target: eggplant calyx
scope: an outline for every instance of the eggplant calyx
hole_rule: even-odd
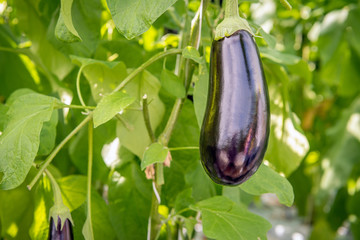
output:
[[[254,32],[253,34],[251,27],[245,19],[238,16],[230,16],[232,17],[227,17],[216,27],[215,36],[215,40],[219,40],[225,37],[228,37],[240,30],[245,30],[249,32],[250,34],[254,36]]]
[[[52,217],[55,225],[56,226],[58,226],[58,220],[60,220],[61,226],[60,230],[62,230],[64,226],[66,219],[68,219],[74,227],[74,224],[68,207],[63,204],[55,204],[50,208],[50,212],[49,216],[50,220]]]

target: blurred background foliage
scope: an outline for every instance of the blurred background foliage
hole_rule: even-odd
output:
[[[240,1],[239,10],[248,19],[256,35],[269,87],[272,120],[270,141],[266,159],[273,168],[288,178],[295,192],[295,216],[307,229],[300,238],[290,235],[294,239],[360,239],[360,6],[360,2],[353,0],[288,0],[293,9],[287,10],[276,0]],[[146,32],[129,40],[118,32],[104,1],[84,0],[74,1],[73,12],[75,26],[82,41],[69,43],[64,41],[69,36],[56,30],[60,1],[34,0],[0,0],[0,102],[4,103],[17,88],[29,88],[41,93],[60,97],[65,103],[80,104],[76,94],[75,81],[79,67],[87,64],[92,66],[84,69],[80,85],[87,104],[93,105],[98,101],[99,91],[96,79],[104,76],[114,82],[124,78],[121,74],[124,70],[136,68],[156,53],[179,45],[186,18],[192,19],[201,2],[179,0],[155,21]],[[94,225],[95,236],[104,236],[108,239],[113,239],[115,235],[120,239],[140,239],[146,233],[147,215],[129,217],[125,223],[119,216],[129,216],[136,212],[147,212],[149,208],[151,187],[138,166],[142,154],[148,143],[146,139],[141,142],[126,132],[128,125],[114,121],[95,129],[94,163],[95,205],[100,212],[107,207],[99,195],[108,194],[109,214]],[[44,178],[40,183],[37,191],[29,193],[24,187],[8,191],[0,191],[0,228],[3,239],[45,239],[48,209],[46,198],[51,198],[48,181]],[[200,119],[203,99],[197,100],[196,92],[206,92],[206,85],[211,44],[215,26],[223,18],[219,0],[214,0],[209,5],[203,23],[200,53],[207,63],[195,70],[193,80],[195,84],[191,89],[169,146],[198,146],[199,124],[195,119]],[[197,153],[189,151],[175,151],[173,155],[172,167],[165,170],[165,183],[162,194],[165,201],[162,209],[164,216],[186,196],[186,188],[191,185],[193,198],[197,201],[222,193],[220,187],[208,181],[199,165]],[[157,125],[158,133],[165,125],[175,98],[183,93],[175,79],[168,87],[164,79],[171,78],[175,67],[176,57],[167,57],[165,61],[159,61],[147,68],[137,81],[145,81],[145,88],[153,88],[154,98],[159,103],[151,110],[152,122]],[[87,131],[83,130],[57,155],[53,163],[53,170],[59,177],[74,174],[86,174]],[[80,111],[70,110],[59,115],[55,142],[59,142],[83,119]],[[85,221],[84,193],[76,197],[75,206],[71,208],[74,220]],[[241,202],[246,203],[254,202],[259,215],[267,206],[261,198],[249,196],[241,190]],[[61,183],[78,190],[85,189],[85,179],[79,178],[62,178]],[[104,157],[104,146],[116,145],[117,135],[121,143],[119,156]],[[124,119],[134,125],[129,127],[138,129],[136,134],[147,134],[129,113]],[[0,131],[4,130],[6,105],[0,104]],[[137,181],[128,181],[119,185],[114,172]],[[277,227],[273,224],[275,233],[271,239],[283,239]],[[120,62],[110,68],[100,61]],[[105,227],[115,222],[121,222],[121,228]],[[86,62],[77,57],[96,59],[100,62]],[[75,231],[76,239],[82,239],[81,231]],[[32,224],[34,218],[40,218],[44,221]],[[111,159],[122,160],[112,165]],[[102,88],[110,86],[104,82]],[[139,87],[137,95],[143,93]],[[108,191],[102,191],[107,184]],[[128,88],[138,88],[136,84]],[[37,160],[43,159],[40,153]],[[31,170],[28,179],[34,174]]]

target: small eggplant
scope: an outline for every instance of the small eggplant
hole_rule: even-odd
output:
[[[269,120],[270,116],[268,90],[257,46],[251,34],[245,30],[240,30],[227,37],[213,41],[211,53],[210,70],[210,80],[206,110],[201,131],[200,146],[201,161],[207,173],[215,183],[225,185],[237,185],[242,183],[254,174],[262,162],[268,144],[269,130]]]
[[[48,240],[73,240],[73,234],[72,225],[69,219],[66,219],[62,228],[61,230],[61,221],[60,217],[58,217],[57,226],[55,226],[55,223],[52,217],[50,219],[50,226]]]

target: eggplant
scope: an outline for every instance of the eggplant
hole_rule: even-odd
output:
[[[61,221],[60,217],[58,217],[57,226],[55,226],[55,223],[52,217],[50,219],[50,226],[48,240],[73,240],[73,234],[72,225],[69,219],[66,219],[64,223],[62,230],[61,227]]]
[[[210,62],[210,80],[207,104],[201,131],[200,148],[201,162],[206,172],[215,183],[233,186],[243,183],[256,172],[262,161],[268,144],[270,111],[267,85],[257,46],[251,34],[245,30],[240,30],[227,37],[213,41]]]

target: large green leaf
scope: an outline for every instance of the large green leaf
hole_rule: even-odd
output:
[[[151,125],[154,132],[161,121],[165,110],[163,104],[158,95],[160,88],[160,84],[157,78],[148,72],[144,71],[131,80],[125,87],[126,92],[137,100],[132,106],[135,108],[142,108],[139,104],[146,93],[149,105],[148,106]],[[151,141],[147,131],[143,117],[143,113],[140,111],[126,111],[121,115],[123,122],[118,121],[117,128],[117,135],[120,139],[120,143],[140,158],[142,158],[146,147],[150,145]]]
[[[140,169],[137,163],[132,160],[129,162],[125,163],[119,170],[114,172],[109,188],[108,196],[109,202],[109,214],[112,226],[114,227],[118,239],[130,239],[139,240],[146,239],[147,233],[148,220],[150,212],[151,199],[152,193],[151,182],[145,179],[144,173]]]
[[[163,70],[161,74],[161,84],[163,89],[170,94],[176,97],[177,98],[181,98],[185,97],[185,88],[178,76],[166,69],[163,69]]]
[[[34,213],[34,206],[33,206],[31,193],[26,189],[25,185],[21,185],[23,186],[8,191],[0,190],[0,235],[7,239],[29,239],[29,229],[33,220],[33,216],[37,213]]]
[[[113,227],[111,224],[108,213],[109,211],[109,207],[104,200],[96,191],[92,190],[91,197],[91,204],[92,222],[94,237],[94,239],[115,239],[115,232]],[[78,208],[71,213],[74,223],[74,239],[80,240],[85,238],[82,233],[82,229],[84,225],[86,217],[86,202]],[[83,186],[84,188],[87,186]]]
[[[291,185],[285,177],[283,177],[273,170],[266,165],[262,164],[256,173],[247,181],[240,186],[241,189],[248,193],[255,195],[260,195],[264,193],[274,193],[278,196],[279,202],[288,206],[292,206],[294,199],[294,195],[293,190]]]
[[[235,239],[244,240],[249,240],[266,239],[266,232],[271,229],[271,224],[261,217],[250,212],[243,206],[235,203],[223,196],[216,196],[202,201],[193,206],[192,209],[201,211],[202,217],[203,230],[206,236],[210,238],[214,238],[220,240],[231,240]]]
[[[266,64],[266,74],[269,86],[270,106],[271,117],[269,141],[267,151],[265,155],[265,159],[269,160],[275,167],[278,172],[282,172],[287,176],[298,167],[300,163],[309,150],[309,143],[301,128],[296,116],[290,109],[288,104],[288,96],[287,82],[289,81],[286,73],[282,67],[274,64]],[[279,80],[282,82],[281,86],[279,89],[278,84]]]
[[[44,122],[50,120],[53,110],[56,105],[61,103],[58,99],[40,94],[33,93],[18,97],[9,107],[8,113],[9,121],[3,133],[0,137],[0,170],[4,175],[0,183],[0,189],[9,189],[14,188],[22,183],[30,169],[39,147],[40,141],[40,132]]]
[[[151,24],[161,15],[172,5],[177,1],[175,0],[152,0],[148,1],[138,0],[125,0],[121,1],[113,0],[108,0],[106,1],[117,29],[128,39],[133,38],[143,33],[150,28]]]
[[[68,207],[70,211],[72,211],[78,208],[85,202],[86,198],[86,187],[87,179],[85,176],[79,175],[72,175],[57,179],[61,192],[64,204]]]

